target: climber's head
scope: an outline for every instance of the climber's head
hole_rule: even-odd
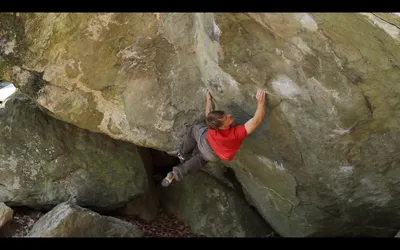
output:
[[[208,127],[208,128],[218,130],[226,129],[230,127],[233,123],[234,119],[232,115],[230,114],[228,114],[223,111],[216,110],[218,111],[210,111],[206,118],[206,123]]]

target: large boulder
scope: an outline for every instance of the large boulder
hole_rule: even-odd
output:
[[[90,210],[69,202],[65,202],[56,206],[37,221],[29,232],[25,237],[142,237],[144,233],[135,225],[113,217],[103,216]]]
[[[49,208],[67,200],[72,200],[83,206],[87,206],[100,210],[107,210],[120,207],[137,197],[148,194],[149,184],[144,164],[136,146],[132,144],[115,140],[105,135],[91,132],[52,118],[41,111],[34,102],[22,94],[18,92],[7,101],[5,108],[0,110],[0,201],[12,206],[28,206],[34,208]]]
[[[258,87],[264,88],[267,93],[267,113],[264,121],[258,129],[246,139],[236,158],[229,165],[235,172],[249,200],[282,236],[323,236],[355,232],[367,235],[388,234],[400,225],[399,198],[399,127],[400,81],[399,17],[388,13],[289,13],[285,14],[273,13],[133,13],[84,13],[12,13],[0,15],[0,78],[13,82],[24,92],[30,95],[54,117],[109,136],[172,153],[177,149],[184,132],[184,127],[204,117],[204,88],[209,88],[218,109],[223,109],[235,115],[237,123],[243,123],[253,115],[256,107],[255,94]]]
[[[210,237],[260,237],[268,235],[273,231],[269,226],[257,212],[251,208],[244,198],[239,195],[235,190],[227,186],[216,178],[210,176],[201,170],[195,173],[188,175],[185,179],[180,182],[174,182],[167,188],[163,189],[161,197],[163,205],[167,211],[175,215],[189,225],[194,233],[204,235]]]

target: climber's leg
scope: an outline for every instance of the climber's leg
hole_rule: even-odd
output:
[[[202,167],[206,165],[208,161],[206,161],[198,150],[196,150],[196,153],[188,160],[182,164],[179,165],[175,167],[173,167],[173,170],[167,174],[167,176],[163,181],[162,185],[164,186],[168,186],[172,181],[174,179],[178,181],[182,181],[183,178],[190,173],[193,173],[197,171]]]
[[[187,128],[184,139],[181,145],[177,154],[177,155],[181,162],[182,163],[189,159],[190,158],[200,139],[200,137],[204,132],[206,128],[205,126],[199,125],[194,125]]]

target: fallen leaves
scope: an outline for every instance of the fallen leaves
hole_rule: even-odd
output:
[[[136,218],[132,216],[114,216],[120,219],[127,221],[138,226],[144,233],[144,237],[205,237],[205,236],[192,233],[191,228],[186,224],[180,220],[175,216],[169,214],[161,208],[160,208],[158,212],[155,220],[149,222]]]

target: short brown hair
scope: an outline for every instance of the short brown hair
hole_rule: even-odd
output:
[[[217,110],[217,111],[210,111],[206,118],[206,123],[208,128],[218,130],[223,124],[223,118],[225,115],[225,113],[226,112]]]

